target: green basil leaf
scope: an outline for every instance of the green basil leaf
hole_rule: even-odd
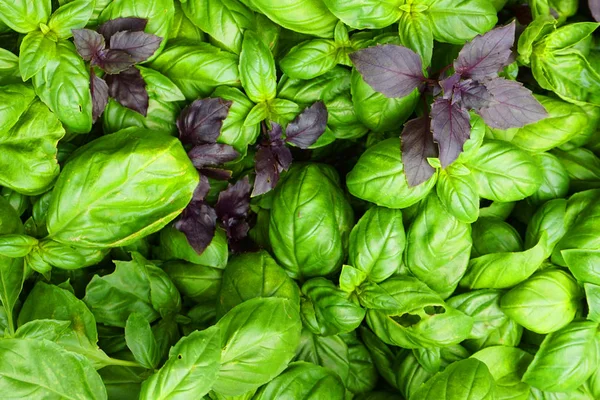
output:
[[[0,237],[0,255],[3,256],[13,258],[24,257],[38,244],[38,240],[30,236],[19,234],[2,234]]]
[[[90,7],[90,2],[87,0],[75,0],[61,6],[53,13],[48,23],[48,27],[60,38],[65,39],[72,37],[72,29],[80,29],[85,27],[92,16],[94,9]]]
[[[538,165],[530,154],[508,143],[500,141],[488,141],[480,147],[476,154],[467,164],[477,183],[481,197],[495,201],[506,202],[520,200],[535,193],[542,184],[542,174]]]
[[[270,381],[284,370],[293,357],[300,340],[301,322],[296,308],[286,299],[272,297],[251,299],[235,307],[219,320],[216,326],[221,330],[221,366],[219,370],[218,377],[212,388],[216,392],[222,395],[235,396],[253,390]]]
[[[391,208],[406,208],[416,203],[425,197],[434,186],[436,181],[437,175],[432,176],[429,180],[417,186],[412,187],[408,186],[401,157],[400,144],[400,138],[390,138],[376,144],[368,149],[362,154],[357,163],[347,176],[347,182],[348,189],[351,194],[364,200],[370,201],[380,206]]]
[[[213,92],[212,96],[222,98],[233,102],[229,110],[227,117],[223,122],[220,135],[217,141],[220,143],[232,145],[243,157],[247,152],[248,146],[254,143],[260,134],[260,126],[257,124],[246,126],[244,124],[246,118],[254,106],[247,96],[238,89],[229,87],[219,87]]]
[[[176,217],[190,201],[198,180],[198,174],[185,153],[180,141],[163,133],[138,129],[131,129],[104,136],[83,147],[67,164],[56,183],[49,209],[47,226],[50,238],[65,244],[97,248],[123,246],[134,242],[140,238],[159,230]],[[96,172],[91,177],[88,173],[91,164],[97,165],[102,162],[102,168],[94,167]],[[95,210],[102,210],[104,217],[100,220],[94,218]],[[106,211],[110,209],[116,210],[108,223]],[[146,187],[153,187],[151,193],[141,189],[140,182]],[[123,162],[131,162],[130,168],[122,170]],[[139,209],[138,204],[145,205]]]
[[[333,37],[333,33],[338,19],[331,13],[322,0],[282,0],[275,4],[270,0],[243,0],[242,2],[249,5],[254,9],[266,15],[269,19],[287,29],[297,32],[304,33],[318,37],[329,38]]]
[[[449,297],[454,291],[467,269],[472,242],[470,228],[467,223],[462,222],[445,210],[436,194],[431,194],[422,202],[417,215],[408,230],[405,262],[411,273],[435,291],[443,298]]]
[[[586,321],[572,323],[558,331],[549,334],[544,339],[532,362],[527,369],[522,379],[526,383],[538,389],[546,391],[561,392],[574,391],[588,379],[598,367],[598,346],[597,333],[598,323]]]
[[[345,389],[344,385],[338,376],[333,372],[327,369],[311,363],[303,362],[295,362],[290,364],[284,372],[261,389],[253,399],[258,400],[267,400],[279,398],[306,398],[310,397],[336,399],[343,399],[345,394]]]
[[[84,398],[92,400],[107,400],[106,390],[100,377],[88,360],[82,357],[67,351],[55,344],[47,340],[17,339],[5,339],[0,342],[0,375],[5,379],[1,379],[0,388],[4,393],[10,392],[12,396],[19,398],[29,398],[33,393],[40,398]],[[57,380],[56,375],[57,371],[64,375],[63,379]]]
[[[51,13],[52,7],[50,0],[42,0],[33,2],[26,0],[15,0],[13,1],[5,1],[0,4],[0,20],[12,29],[20,33],[26,34],[32,31],[38,30],[41,24],[47,23]]]
[[[483,338],[499,328],[508,321],[508,317],[505,315],[500,307],[500,300],[503,292],[499,290],[489,289],[488,289],[467,292],[447,299],[447,304],[473,318],[473,325],[470,336],[471,338],[476,339]]]
[[[567,152],[556,149],[552,152],[559,160],[565,168],[570,179],[570,189],[576,191],[581,191],[598,188],[600,187],[600,160],[592,151],[582,148],[576,148]]]
[[[402,220],[402,213],[398,210],[394,210],[381,207],[372,207],[364,214],[352,230],[350,235],[349,254],[349,263],[374,282],[382,282],[399,270],[402,262],[402,257],[406,241],[406,237]]]
[[[289,77],[297,79],[311,79],[321,75],[333,69],[337,64],[337,59],[338,47],[332,40],[318,39],[314,39],[299,44],[292,48],[280,61],[280,67]]]
[[[479,351],[471,356],[485,363],[496,383],[496,394],[498,398],[507,399],[517,399],[524,400],[529,399],[530,386],[520,380],[533,358],[530,354],[520,349],[506,346],[495,346]]]
[[[242,47],[243,31],[254,28],[254,15],[247,7],[234,0],[188,0],[181,3],[182,10],[192,23],[205,32],[222,48],[236,54],[240,54]]]
[[[92,122],[92,101],[89,87],[90,77],[88,69],[77,52],[72,42],[60,39],[57,44],[56,53],[33,78],[33,85],[37,95],[56,115],[69,131],[77,133],[86,133],[91,130]]]
[[[296,356],[295,360],[306,361],[324,367],[329,370],[335,372],[345,383],[350,373],[350,357],[347,343],[339,335],[325,336],[315,335],[305,328],[302,331],[300,343],[296,351]]]
[[[478,219],[472,226],[472,234],[473,244],[471,256],[473,258],[492,253],[511,252],[518,252],[523,250],[523,242],[519,234],[513,226],[499,219],[487,217],[483,217]]]
[[[279,184],[275,190],[270,216],[270,226],[269,237],[276,258],[284,269],[294,278],[324,276],[339,270],[341,266],[348,243],[348,238],[353,220],[353,211],[340,188],[324,173],[317,164],[310,164],[289,172],[284,181]]]
[[[442,204],[448,212],[462,222],[468,223],[472,223],[476,221],[479,215],[479,198],[477,184],[473,176],[469,170],[461,164],[454,163],[445,170],[440,171],[436,188],[437,194]]]
[[[558,158],[548,152],[535,155],[535,159],[541,167],[543,178],[542,184],[534,194],[528,200],[535,205],[540,205],[547,201],[566,197],[569,189],[570,179],[567,171]]]
[[[502,297],[501,306],[504,313],[509,317],[527,329],[537,333],[544,334],[556,331],[569,324],[575,317],[580,308],[579,304],[583,296],[583,292],[575,280],[569,274],[557,269],[547,269],[537,273],[512,289]]]
[[[578,281],[591,283],[596,285],[600,285],[600,268],[598,268],[600,260],[600,250],[580,249],[566,249],[561,252],[566,264],[573,275]]]
[[[22,81],[19,70],[19,59],[16,55],[9,51],[5,49],[0,48],[0,85],[4,86],[13,83],[21,83]]]
[[[222,279],[223,271],[219,269],[181,261],[170,261],[161,265],[162,268],[168,275],[182,295],[187,297],[197,303],[206,303],[215,301],[218,296]]]
[[[22,42],[20,47],[19,66],[23,81],[26,81],[38,73],[50,60],[54,58],[57,50],[57,43],[40,31],[35,31],[26,35]]]
[[[176,133],[176,126],[175,122],[181,110],[176,103],[165,102],[157,100],[158,96],[152,95],[149,100],[147,117],[129,108],[122,105],[117,101],[113,99],[109,99],[108,103],[102,115],[102,126],[105,133],[113,133],[128,128],[133,127],[144,128],[172,133]]]
[[[125,338],[127,345],[140,365],[148,369],[155,369],[160,359],[160,355],[158,352],[158,346],[151,329],[150,325],[144,316],[138,313],[131,313],[128,318],[125,327]]]
[[[246,31],[243,40],[239,63],[240,80],[248,96],[253,102],[258,103],[275,98],[277,81],[275,63],[273,56],[270,50],[253,31]]]
[[[228,251],[227,239],[224,231],[220,229],[215,230],[215,235],[208,247],[204,250],[202,254],[199,254],[192,248],[184,234],[176,229],[172,226],[167,226],[160,231],[160,245],[155,250],[158,257],[164,260],[184,260],[192,263],[220,269],[224,269],[227,264],[229,254]]]
[[[347,293],[340,289],[336,288],[332,282],[324,278],[313,278],[302,284],[301,315],[304,325],[314,333],[324,336],[336,335],[336,334],[352,332],[358,327],[364,318],[365,312],[356,301],[349,298]]]
[[[231,259],[224,270],[221,287],[218,295],[217,316],[220,317],[239,304],[250,299],[260,297],[278,297],[290,300],[290,304],[299,307],[300,297],[300,291],[296,284],[266,251],[254,253],[241,254]]]
[[[334,15],[341,20],[347,25],[356,29],[377,29],[384,28],[398,21],[401,13],[400,7],[404,2],[400,0],[380,1],[374,0],[324,0],[324,2]]]
[[[146,83],[148,94],[157,98],[162,102],[175,102],[185,100],[185,97],[179,88],[169,78],[155,70],[140,66],[135,67],[140,71],[142,77]]]
[[[584,283],[585,295],[589,311],[587,319],[596,322],[600,322],[600,286],[594,284],[588,283]]]
[[[27,195],[35,195],[40,194],[48,190],[54,182],[59,173],[59,166],[56,158],[58,141],[64,136],[65,132],[62,126],[54,114],[40,100],[34,100],[20,116],[17,122],[8,130],[0,132],[0,151],[3,155],[0,165],[0,184]],[[31,160],[37,160],[33,164]],[[18,102],[18,98],[13,98]]]
[[[202,331],[196,331],[181,339],[169,352],[169,358],[162,368],[144,382],[141,389],[140,398],[144,400],[155,399],[171,399],[184,397],[189,398],[202,398],[211,388],[217,379],[219,372],[219,367],[222,357],[220,343],[220,330],[218,326],[214,326]]]
[[[181,306],[179,294],[165,272],[150,262],[142,258],[139,254],[133,253],[134,258],[131,262],[114,261],[116,268],[113,273],[102,276],[95,275],[86,288],[86,294],[83,300],[92,312],[98,322],[113,326],[124,327],[130,314],[134,312],[138,313],[145,317],[147,321],[152,322],[169,310],[174,314],[178,312]]]
[[[357,394],[369,392],[374,389],[377,383],[378,374],[373,362],[373,360],[367,348],[357,337],[355,333],[349,333],[340,335],[348,346],[348,350],[350,366],[348,377],[345,382],[346,388],[351,392]]]
[[[198,43],[194,45],[182,44],[174,44],[165,48],[163,52],[152,61],[150,67],[159,71],[177,85],[188,101],[210,95],[216,87],[223,85],[234,86],[239,86],[238,58],[233,54],[228,53],[206,43]]]
[[[424,0],[418,2],[417,5],[424,5],[428,7],[424,12],[430,20],[434,39],[438,41],[462,45],[467,41],[473,39],[476,35],[485,33],[493,28],[497,22],[497,16],[496,11],[491,2],[484,0]]]
[[[64,321],[49,319],[40,319],[36,320],[30,321],[19,327],[15,333],[13,338],[36,339],[40,340],[44,339],[55,342],[69,329],[71,322],[69,321]]]
[[[435,375],[426,382],[424,386],[413,394],[414,398],[426,400],[440,399],[447,400],[460,400],[464,399],[491,400],[495,398],[496,388],[496,384],[486,364],[474,358],[470,358],[452,364],[442,372]]]
[[[425,13],[416,12],[410,13],[406,12],[402,12],[399,22],[399,33],[400,41],[402,45],[411,49],[421,56],[424,69],[430,65],[433,51],[433,29],[431,26],[431,20],[427,18]]]
[[[353,68],[352,75],[352,85],[351,87],[352,99],[356,115],[359,121],[370,129],[377,132],[385,132],[395,129],[404,123],[413,112],[419,98],[419,92],[416,90],[408,96],[400,98],[387,98],[382,94],[373,90],[364,80],[357,70]]]

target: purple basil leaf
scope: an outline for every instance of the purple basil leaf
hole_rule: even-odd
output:
[[[250,196],[251,186],[247,176],[238,181],[233,185],[229,184],[227,189],[223,191],[219,194],[218,200],[215,206],[215,210],[219,219],[223,221],[229,218],[243,218],[247,217],[250,207]]]
[[[206,167],[200,169],[199,172],[203,175],[212,179],[225,181],[229,180],[232,176],[232,171],[219,168]]]
[[[435,170],[428,162],[426,158],[437,157],[437,148],[433,140],[430,125],[430,121],[428,117],[424,116],[408,121],[404,126],[401,136],[402,162],[404,166],[404,170],[409,186],[416,186],[428,180],[434,174]]]
[[[496,28],[483,35],[477,36],[463,47],[454,63],[454,67],[457,73],[465,77],[469,77],[478,80],[489,78],[497,77],[500,70],[510,63],[515,37],[515,23],[514,21],[507,25]]]
[[[197,100],[183,110],[178,118],[177,123],[180,138],[183,143],[196,145],[207,143],[215,143],[220,134],[223,120],[227,117],[232,102],[224,100],[220,98],[207,98]]]
[[[455,90],[460,92],[460,98],[463,106],[468,109],[477,109],[488,106],[493,98],[485,85],[469,79],[460,82],[457,86]]]
[[[463,145],[470,138],[470,117],[468,112],[458,103],[452,104],[451,100],[438,98],[434,102],[431,109],[431,126],[434,140],[439,144],[439,157],[442,167],[445,168],[458,158],[463,149]]]
[[[283,142],[283,133],[281,125],[275,122],[271,121],[270,124],[271,124],[271,128],[267,133],[267,137],[269,142]]]
[[[125,18],[119,18],[110,20],[103,24],[98,27],[98,32],[103,35],[108,42],[115,33],[123,31],[143,31],[147,24],[147,19],[138,18],[130,17]]]
[[[92,100],[92,110],[93,122],[95,122],[104,111],[108,101],[108,86],[106,82],[101,78],[99,78],[94,72],[91,68],[90,75],[90,89]]]
[[[404,97],[408,95],[422,84],[424,79],[422,71],[422,62],[420,56],[413,51],[403,46],[393,45],[388,44],[359,50],[351,54],[350,57],[356,68],[368,84],[375,90],[390,98]]]
[[[600,0],[588,0],[589,9],[590,9],[592,15],[596,21],[600,21]]]
[[[214,209],[202,201],[191,201],[182,213],[180,219],[174,224],[175,228],[184,233],[189,243],[199,255],[209,246],[214,236],[216,227],[217,216]]]
[[[75,45],[78,53],[85,61],[89,61],[102,51],[105,49],[105,41],[103,36],[92,30],[86,29],[74,29],[72,31]]]
[[[204,175],[201,174],[200,177],[199,182],[193,194],[192,202],[193,201],[199,201],[204,200],[206,196],[209,192],[211,187],[208,178]]]
[[[268,192],[274,188],[278,182],[280,173],[288,169],[292,161],[292,155],[290,150],[284,144],[282,140],[277,140],[266,145],[260,145],[255,155],[255,167],[256,175],[252,197],[260,195]]]
[[[110,40],[110,49],[115,50],[121,50],[127,52],[136,63],[138,63],[146,60],[152,56],[160,46],[163,39],[158,36],[139,31],[133,32],[125,31],[115,33]]]
[[[322,101],[317,101],[311,106],[307,108],[292,121],[288,125],[286,129],[286,142],[290,143],[300,148],[305,149],[314,144],[325,131],[328,117],[327,109],[325,105]]]
[[[105,78],[108,84],[110,96],[117,100],[120,104],[145,116],[147,115],[149,98],[146,88],[146,84],[139,71],[132,66],[131,68],[116,75],[109,75]]]
[[[477,112],[484,120],[489,127],[500,129],[505,129],[521,127],[528,124],[536,122],[547,117],[548,115],[545,109],[533,96],[531,91],[524,87],[521,83],[501,78],[497,78],[485,83],[485,85],[492,97],[491,103],[486,107],[479,109]]]
[[[460,82],[461,76],[458,74],[453,74],[453,75],[439,82],[441,87],[443,91],[443,98],[446,99],[451,99],[453,98],[455,86]]]
[[[100,52],[92,58],[92,64],[97,65],[109,74],[117,74],[131,68],[135,63],[132,58],[126,51],[106,49]]]
[[[248,223],[245,219],[233,218],[229,218],[221,222],[226,231],[227,236],[230,240],[237,241],[244,239],[247,235],[250,228]]]
[[[207,166],[217,166],[236,159],[240,155],[231,145],[212,143],[208,143],[206,144],[196,145],[188,152],[188,156],[191,160],[194,166],[198,169]]]

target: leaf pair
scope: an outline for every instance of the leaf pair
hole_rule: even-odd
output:
[[[287,126],[284,140],[282,127],[275,122],[271,122],[271,129],[265,133],[265,137],[258,147],[255,157],[255,165],[256,177],[252,197],[266,193],[273,189],[277,184],[280,174],[288,169],[292,162],[292,154],[286,143],[296,146],[302,149],[306,149],[316,142],[325,131],[328,117],[327,109],[323,101],[317,101],[312,106],[308,107],[291,122]]]
[[[215,234],[217,222],[224,228],[230,241],[234,243],[239,241],[246,237],[250,226],[246,220],[250,209],[250,195],[251,187],[247,176],[233,185],[229,184],[227,189],[220,193],[216,204],[214,208],[203,200],[208,191],[209,187],[207,178],[203,175],[192,200],[184,210],[180,218],[175,224],[175,228],[184,233],[189,243],[197,253],[201,254],[210,244]]]
[[[414,186],[426,181],[436,171],[428,163],[427,158],[436,157],[438,144],[440,164],[444,169],[458,158],[471,133],[469,109],[477,112],[490,127],[501,129],[521,127],[545,118],[548,114],[543,107],[522,84],[498,77],[499,72],[513,61],[512,49],[515,36],[515,22],[508,25],[496,28],[481,36],[477,36],[463,47],[454,63],[443,70],[437,80],[426,78],[423,73],[421,58],[409,48],[393,45],[376,46],[353,53],[351,57],[357,69],[371,87],[389,97],[404,97],[416,90],[435,95],[430,114],[408,122],[402,132],[402,152],[406,175],[409,185]],[[444,74],[452,66],[455,73],[449,76]]]
[[[119,18],[107,22],[98,28],[98,32],[88,29],[81,29],[73,30],[74,41],[78,52],[83,59],[90,62],[90,88],[92,96],[93,106],[92,114],[94,122],[101,115],[107,104],[109,96],[114,98],[124,106],[146,116],[149,100],[145,82],[139,71],[133,66],[150,58],[160,46],[163,39],[157,36],[143,32],[148,20],[137,18]],[[97,66],[108,74],[105,81],[96,75],[92,66]]]

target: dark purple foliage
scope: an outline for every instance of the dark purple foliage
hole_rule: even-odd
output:
[[[453,103],[449,99],[437,98],[434,102],[431,109],[431,128],[434,140],[439,144],[439,157],[442,167],[445,168],[455,160],[463,150],[463,146],[470,136],[470,119],[468,111],[458,103]]]
[[[286,147],[283,139],[282,128],[278,123],[271,122],[272,129],[267,132],[263,141],[259,145],[255,157],[255,169],[256,175],[252,197],[267,193],[275,187],[279,180],[280,173],[287,170],[292,162],[292,155],[290,150]]]
[[[316,142],[320,136],[324,133],[326,128],[328,115],[327,109],[325,105],[322,101],[317,101],[311,106],[307,108],[292,121],[288,125],[286,129],[286,142],[290,143],[302,149],[306,149]]]
[[[391,98],[407,96],[415,89],[421,86],[425,80],[422,69],[422,63],[419,55],[406,47],[394,45],[382,45],[359,50],[349,55],[356,68],[361,74],[365,81],[375,90],[382,93],[386,96]]]
[[[466,78],[471,78],[477,80],[497,77],[499,71],[511,62],[512,50],[515,38],[515,25],[514,21],[512,23],[492,30],[483,35],[479,35],[469,42],[465,44],[454,63],[456,73]]]
[[[600,0],[588,0],[588,5],[592,15],[596,21],[600,21]]]
[[[488,106],[492,100],[492,95],[484,84],[468,79],[460,82],[455,90],[460,93],[460,100],[466,109],[476,109]]]
[[[133,32],[129,31],[122,31],[114,34],[110,39],[110,48],[113,50],[122,50],[129,54],[135,64],[146,60],[151,57],[160,46],[163,38],[140,31]]]
[[[195,146],[187,153],[194,166],[199,169],[208,166],[213,166],[223,164],[235,160],[240,154],[231,146],[225,144],[211,143],[208,143]]]
[[[192,200],[181,214],[180,219],[174,224],[175,228],[184,233],[189,243],[199,255],[208,247],[214,236],[216,227],[217,217],[215,210],[203,201],[198,201]]]
[[[405,47],[393,45],[376,46],[355,52],[350,56],[355,66],[364,79],[372,88],[388,97],[400,97],[408,95],[417,87],[422,91],[422,98],[427,108],[426,97],[433,94],[434,100],[430,113],[426,108],[425,116],[407,123],[402,133],[402,158],[408,183],[412,186],[422,183],[430,177],[433,172],[426,159],[435,156],[435,141],[438,146],[441,166],[445,168],[457,159],[470,135],[470,110],[477,112],[491,128],[505,129],[519,127],[538,121],[547,116],[546,110],[533,96],[531,92],[519,83],[500,78],[499,72],[515,60],[512,50],[515,38],[515,23],[513,22],[476,37],[462,48],[453,64],[444,68],[434,76],[438,79],[425,78],[421,71],[421,61],[418,55]],[[424,122],[428,117],[432,118],[430,124]]]
[[[98,33],[104,36],[105,40],[109,41],[112,36],[117,32],[128,31],[134,32],[139,31],[144,31],[147,24],[147,20],[140,18],[129,17],[125,18],[119,18],[110,20],[103,24],[98,27]]]
[[[427,158],[437,157],[437,149],[432,136],[430,125],[430,119],[427,117],[419,117],[406,123],[401,134],[402,155],[402,159],[407,180],[410,186],[416,186],[426,181],[434,174],[435,170],[428,162]]]
[[[103,113],[108,101],[109,96],[108,91],[108,87],[107,82],[97,76],[91,68],[90,75],[90,89],[92,100],[92,111],[93,121],[95,122],[99,116]]]
[[[492,128],[505,129],[519,127],[536,122],[547,117],[547,112],[541,104],[532,96],[532,92],[526,88],[519,82],[498,78],[487,82],[484,84],[493,98],[489,105],[478,110],[478,114],[482,116],[485,122]]]
[[[180,139],[183,143],[196,145],[207,143],[215,143],[219,136],[223,121],[228,115],[232,102],[224,100],[220,98],[208,98],[197,100],[183,110],[180,115],[177,121],[177,125]]]
[[[97,32],[87,29],[80,29],[72,31],[76,48],[78,52],[85,61],[89,61],[92,66],[96,66],[103,70],[107,73],[106,82],[108,86],[108,94],[124,106],[146,116],[149,101],[145,83],[139,71],[132,67],[138,63],[144,61],[151,57],[161,44],[163,38],[143,32],[148,20],[137,18],[120,18],[107,22],[99,27]],[[102,114],[108,99],[104,97],[102,79],[92,77],[90,87],[93,100],[93,117],[94,121]],[[110,42],[110,47],[106,46],[106,42]]]
[[[250,209],[250,194],[251,186],[247,176],[221,192],[214,208],[207,204],[204,199],[209,189],[208,180],[202,177],[192,200],[185,209],[180,218],[175,224],[175,228],[184,233],[189,243],[199,255],[211,244],[218,222],[224,228],[230,241],[236,242],[245,238],[249,230],[247,219]]]
[[[105,40],[103,36],[93,30],[85,29],[72,30],[75,45],[78,52],[85,61],[91,61],[99,52],[105,48]]]
[[[146,88],[146,84],[138,69],[132,67],[116,75],[107,75],[106,80],[109,91],[109,95],[119,102],[120,104],[141,114],[146,117],[149,102],[149,98]]]

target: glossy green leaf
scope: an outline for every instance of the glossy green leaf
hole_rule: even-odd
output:
[[[276,97],[276,75],[275,62],[271,51],[259,38],[253,31],[247,31],[244,35],[240,57],[239,66],[240,80],[249,98],[256,103],[270,100]]]
[[[54,58],[57,50],[57,43],[40,31],[35,31],[26,35],[21,43],[19,55],[19,67],[23,81],[26,81],[38,73],[50,60]]]
[[[48,27],[60,38],[65,39],[72,37],[72,29],[80,29],[85,27],[92,16],[94,9],[90,6],[90,2],[87,0],[75,0],[61,6],[53,13],[48,23]]]
[[[169,352],[169,358],[162,368],[144,382],[140,395],[140,399],[173,399],[202,398],[211,388],[218,378],[221,356],[220,338],[220,330],[218,326],[214,326],[203,331],[196,331],[180,340]]]
[[[92,122],[92,102],[89,87],[90,77],[88,69],[70,41],[58,40],[56,49],[56,53],[33,78],[33,85],[37,95],[56,115],[65,126],[67,130],[77,133],[86,133],[91,130]]]
[[[55,186],[48,214],[48,231],[51,238],[62,243],[95,248],[122,246],[132,243],[142,237],[159,230],[176,217],[190,201],[198,180],[198,175],[188,158],[179,140],[161,133],[142,129],[123,131],[97,139],[78,151],[77,155],[66,165]],[[128,170],[121,169],[124,162],[130,163]],[[93,173],[88,172],[92,165],[96,166]]]
[[[324,276],[338,270],[341,266],[348,243],[348,239],[353,221],[353,212],[341,189],[327,176],[322,172],[317,164],[307,165],[290,172],[282,183],[281,181],[275,191],[270,216],[270,226],[269,237],[276,258],[284,269],[293,277],[305,277]]]
[[[362,154],[357,163],[347,176],[346,182],[350,193],[357,197],[374,203],[380,206],[391,208],[405,208],[416,203],[425,197],[434,186],[437,176],[435,175],[425,182],[415,187],[408,186],[401,157],[400,140],[392,138],[378,143],[368,149]]]
[[[14,30],[20,33],[26,34],[29,32],[39,29],[40,24],[45,24],[50,17],[52,6],[50,0],[42,0],[33,2],[26,0],[12,0],[10,1],[3,1],[0,5],[0,20]]]
[[[381,207],[373,207],[364,214],[352,230],[350,235],[349,256],[349,263],[355,268],[361,271],[373,281],[378,282],[383,281],[400,269],[401,262],[406,240],[402,219],[402,213],[398,210],[394,210]]]
[[[140,365],[148,369],[153,369],[157,366],[159,359],[158,347],[150,326],[147,320],[143,315],[136,313],[131,313],[128,318],[125,327],[125,339],[128,347]]]
[[[598,367],[598,341],[596,337],[598,324],[590,321],[572,322],[562,329],[546,336],[532,362],[521,380],[540,390],[558,392],[573,391],[586,381]]]
[[[232,396],[239,395],[254,389],[270,381],[284,370],[293,357],[300,340],[301,322],[296,308],[286,299],[272,297],[270,298],[257,298],[246,301],[229,311],[216,325],[221,331],[221,365],[216,382],[212,388],[215,392],[225,395]]]
[[[321,75],[332,69],[337,63],[337,59],[338,47],[332,40],[316,39],[301,43],[290,50],[280,61],[280,67],[289,77],[297,79],[311,79]]]
[[[19,339],[5,339],[0,342],[0,377],[0,390],[4,393],[11,393],[11,396],[18,398],[42,398],[46,399],[83,398],[93,400],[102,400],[107,399],[106,390],[99,375],[85,358],[66,351],[61,347],[47,340]],[[62,379],[55,379],[59,373]]]

